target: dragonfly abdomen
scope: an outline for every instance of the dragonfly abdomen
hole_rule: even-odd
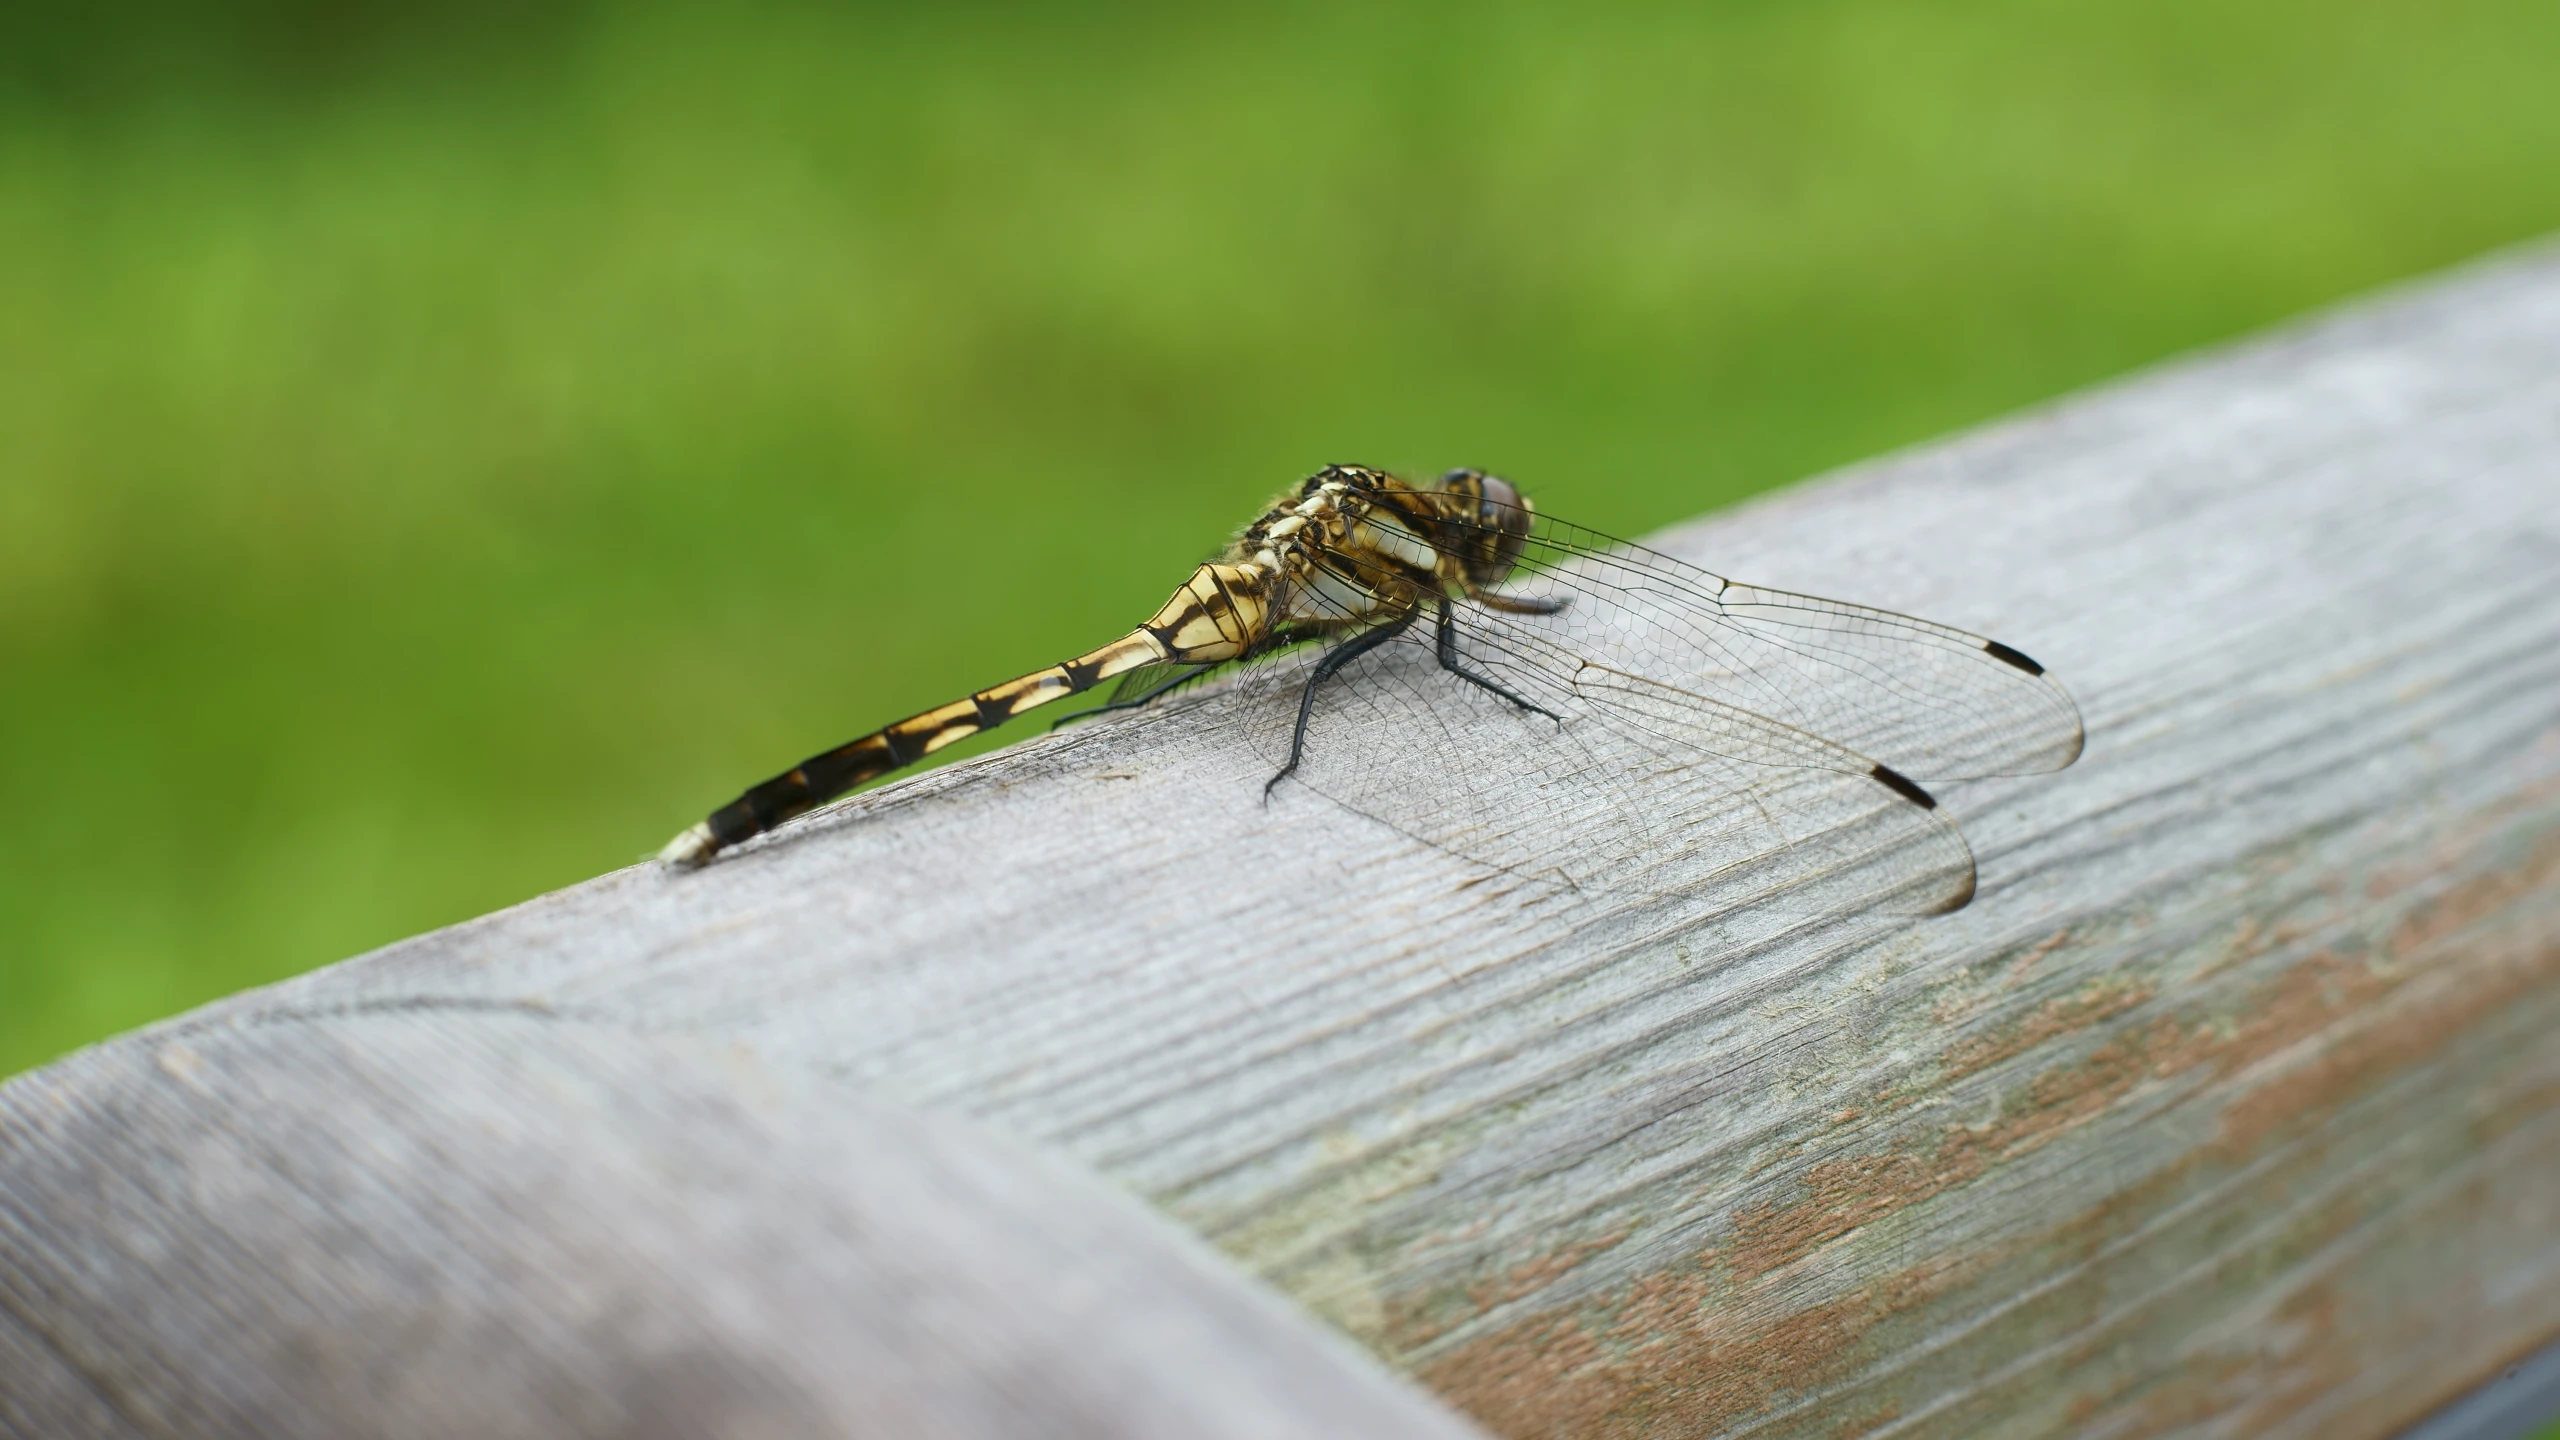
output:
[[[1140,667],[1157,663],[1206,664],[1237,658],[1268,637],[1267,574],[1252,565],[1215,563],[1202,566],[1147,624],[1100,649],[900,720],[817,756],[748,790],[669,842],[658,858],[676,865],[699,865],[713,854],[970,736],[984,732],[1026,711],[1085,692]]]

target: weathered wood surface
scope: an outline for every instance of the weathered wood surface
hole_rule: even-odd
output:
[[[2560,1417],[2560,1344],[2554,1344],[2495,1373],[2486,1383],[2402,1434],[2398,1440],[2530,1440],[2547,1433]]]
[[[182,1026],[73,1059],[46,1084],[12,1089],[0,1241],[0,1433],[53,1440],[76,1436],[802,1437],[1464,1438],[1478,1433],[1235,1275],[1211,1250],[1088,1178],[960,1124],[920,1116],[722,1045],[642,1036],[529,1008],[433,1002],[264,1011],[249,1025]]]
[[[2560,1330],[2560,257],[2519,256],[1684,528],[1665,547],[1744,578],[1889,605],[2001,637],[2052,666],[2088,716],[2088,754],[2062,776],[1944,787],[1981,860],[1980,898],[1946,919],[1700,916],[1677,898],[1577,897],[1502,879],[1316,799],[1261,796],[1232,695],[1054,736],[857,799],[692,876],[637,868],[198,1012],[0,1090],[0,1344],[62,1359],[104,1403],[373,1374],[331,1348],[278,1352],[224,1337],[286,1316],[371,1358],[421,1330],[498,1376],[549,1370],[558,1396],[644,1372],[676,1390],[809,1382],[813,1333],[870,1335],[873,1377],[896,1372],[899,1315],[927,1296],[829,1258],[831,1205],[898,1207],[892,1170],[993,1132],[1067,1158],[1142,1198],[1500,1435],[2388,1435]],[[726,1180],[653,1148],[661,1120],[789,1088],[791,1123],[687,1122]],[[955,1288],[1061,1255],[986,1206],[987,1269],[951,1262]],[[1129,1396],[1163,1395],[1110,1304],[1085,1305]],[[1025,1338],[981,1385],[1064,1386],[1054,1355]],[[253,1207],[286,1203],[323,1241],[237,1240]],[[638,1312],[726,1337],[660,1366]],[[493,1299],[439,1267],[494,1247],[519,1265]],[[424,1212],[403,1187],[438,1170],[483,1207]],[[458,1054],[481,1100],[439,1119],[434,1096]],[[1001,1408],[947,1374],[898,1393]],[[1327,1372],[1362,1403],[1399,1403],[1348,1363]]]

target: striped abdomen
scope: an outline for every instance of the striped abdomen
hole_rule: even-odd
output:
[[[676,865],[698,865],[720,849],[770,829],[853,788],[911,764],[952,743],[992,728],[1026,711],[1087,691],[1128,672],[1155,663],[1203,664],[1239,658],[1269,634],[1268,574],[1258,566],[1215,563],[1202,566],[1147,624],[1105,647],[901,720],[844,745],[812,757],[787,772],[755,786],[670,842],[658,858]]]

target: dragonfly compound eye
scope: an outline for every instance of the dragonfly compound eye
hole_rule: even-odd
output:
[[[1534,523],[1534,512],[1528,500],[1515,487],[1498,476],[1470,471],[1444,476],[1444,485],[1461,473],[1467,477],[1463,487],[1449,486],[1464,493],[1472,491],[1472,513],[1466,517],[1466,532],[1458,553],[1469,580],[1479,587],[1493,587],[1507,578],[1517,564]]]

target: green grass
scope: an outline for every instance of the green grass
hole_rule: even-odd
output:
[[[872,725],[1117,634],[1269,493],[1327,459],[1496,466],[1590,524],[1637,531],[2560,225],[2560,11],[2543,0],[1664,5],[1236,10],[622,6],[439,12],[273,1],[229,9],[36,6],[0,23],[0,875],[0,1074],[109,1032],[624,864],[749,780]]]

